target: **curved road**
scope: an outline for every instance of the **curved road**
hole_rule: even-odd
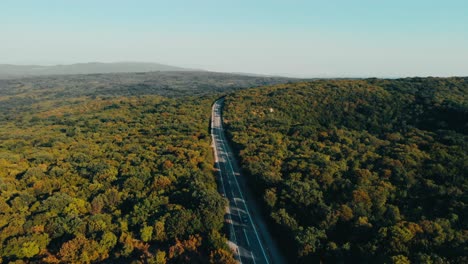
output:
[[[228,199],[229,204],[226,210],[225,220],[229,230],[229,245],[234,250],[236,259],[241,263],[255,263],[276,264],[285,263],[267,229],[265,222],[262,218],[261,214],[246,187],[237,164],[225,136],[222,120],[222,108],[224,101],[223,97],[214,103],[212,108],[211,129],[215,159],[215,166],[218,171],[220,185],[219,190],[222,195]]]

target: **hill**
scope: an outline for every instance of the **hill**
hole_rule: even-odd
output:
[[[468,224],[466,191],[468,187],[468,78],[411,78],[391,80],[326,80],[280,85],[243,90],[226,97],[224,119],[228,133],[252,188],[262,202],[278,238],[289,251],[291,262],[312,263],[467,263]]]
[[[5,115],[14,116],[21,116],[23,111],[29,111],[33,105],[40,107],[35,111],[40,111],[47,101],[56,107],[69,104],[71,99],[81,98],[85,101],[98,98],[107,99],[112,97],[131,96],[158,95],[166,97],[196,96],[221,94],[245,88],[288,82],[294,79],[271,77],[252,77],[233,74],[194,71],[192,72],[159,72],[137,73],[118,73],[83,75],[60,75],[0,80],[0,118]]]
[[[91,63],[80,63],[68,65],[43,66],[35,65],[18,65],[0,64],[0,78],[12,78],[32,76],[53,75],[76,74],[120,73],[141,72],[168,71],[189,71],[192,69],[188,69],[156,63],[127,62],[109,63],[89,62]]]

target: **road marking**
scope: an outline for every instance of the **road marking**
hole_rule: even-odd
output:
[[[242,229],[246,238],[247,244],[250,248],[250,242],[247,235],[246,231],[244,228]]]
[[[231,223],[230,226],[231,233],[233,237],[233,241],[236,246],[236,250],[238,258],[239,258],[239,263],[242,264],[242,262],[239,248],[233,224],[232,225],[233,222],[231,217],[231,213],[229,211],[228,215],[228,219],[229,219]],[[216,140],[213,140],[215,158],[215,162],[218,164],[219,168],[219,173],[224,194],[225,193],[226,193],[225,187],[223,179],[223,176],[220,164],[218,160],[218,157]],[[215,136],[213,122],[214,119],[212,115],[212,125],[211,130],[212,138],[215,139]],[[229,200],[228,198],[228,203],[230,203]]]
[[[248,216],[250,220],[250,224],[255,234],[261,249],[264,257],[267,263],[269,264],[269,261],[264,249],[261,241],[258,234],[255,226],[253,223],[252,218],[247,207],[246,203],[241,190],[233,169],[233,167],[229,158],[229,154],[228,149],[226,145],[226,140],[223,134],[219,133],[218,132],[218,136],[222,139],[221,141],[221,145],[227,157],[227,163],[229,164],[231,172],[233,176],[237,186],[237,188],[241,197],[243,201],[244,207]],[[220,116],[221,121],[220,119],[219,125],[221,129],[219,130],[223,131],[224,129],[223,128],[221,114]],[[218,101],[214,103],[217,105]]]
[[[250,251],[252,259],[254,262],[254,264],[256,263],[255,259],[255,255],[254,257],[252,250],[251,253]]]

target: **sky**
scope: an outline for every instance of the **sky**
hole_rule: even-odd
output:
[[[149,0],[0,0],[0,64],[37,64],[44,65],[67,64],[82,62],[154,62],[178,66],[216,71],[256,73],[300,77],[395,77],[418,76],[468,76],[468,0],[331,0],[285,1],[243,0],[193,1],[167,0],[163,1]]]

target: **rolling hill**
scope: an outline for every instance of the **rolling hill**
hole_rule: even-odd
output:
[[[43,66],[37,65],[22,65],[0,64],[0,78],[12,78],[32,76],[55,75],[84,74],[115,73],[147,72],[164,71],[193,71],[190,69],[155,63],[127,62],[107,63],[91,62],[89,63],[81,63],[66,65]]]

